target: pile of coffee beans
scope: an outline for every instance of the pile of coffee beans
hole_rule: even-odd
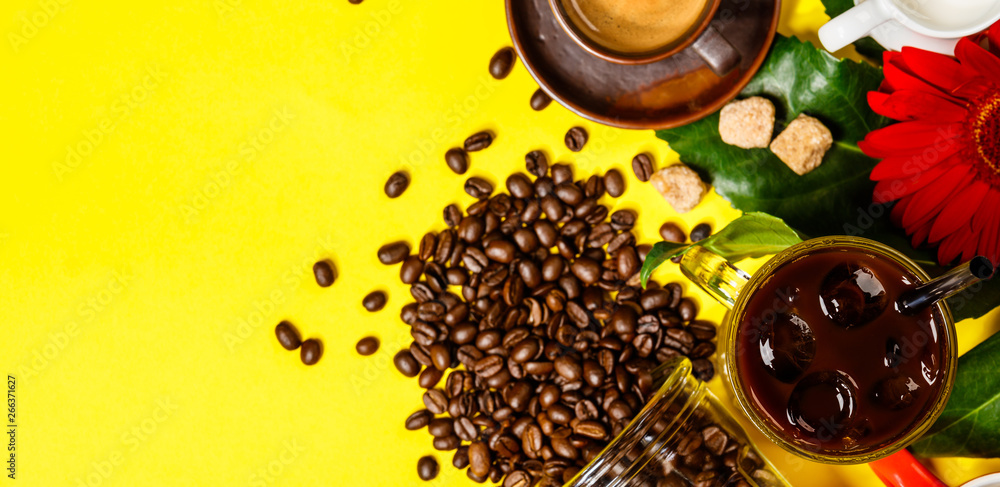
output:
[[[409,286],[414,301],[402,307],[401,318],[409,327],[413,342],[394,356],[395,367],[406,377],[418,377],[425,407],[406,419],[407,430],[428,429],[438,451],[454,451],[453,465],[477,482],[503,482],[504,487],[561,486],[624,429],[654,391],[650,371],[664,360],[681,355],[691,357],[696,377],[706,381],[714,375],[715,325],[696,319],[697,308],[676,283],[661,287],[652,281],[646,290],[639,288],[638,273],[650,245],[636,245],[634,211],[619,210],[612,213],[599,201],[605,194],[620,195],[625,188],[619,171],[576,181],[568,164],[549,165],[542,152],[531,152],[525,157],[528,174],[514,173],[505,180],[507,193],[496,194],[488,181],[470,177],[464,189],[477,200],[463,212],[455,204],[444,208],[445,231],[425,234],[415,255],[405,243],[389,243],[378,250],[378,259],[385,264],[401,263],[400,279]],[[425,479],[437,471],[423,459],[417,469]],[[585,143],[585,134],[573,133],[572,144]]]

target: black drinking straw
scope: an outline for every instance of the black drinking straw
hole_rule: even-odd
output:
[[[905,293],[899,298],[898,303],[901,313],[912,313],[920,310],[938,301],[949,297],[980,281],[990,279],[994,274],[994,266],[986,257],[976,256],[968,262],[957,267],[944,274]]]

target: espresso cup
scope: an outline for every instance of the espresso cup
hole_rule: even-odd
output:
[[[819,29],[819,37],[824,47],[832,53],[863,37],[877,33],[879,42],[891,48],[911,46],[952,55],[956,39],[982,31],[1000,19],[1000,0],[865,0],[830,21]],[[895,21],[900,28],[889,21]]]
[[[590,54],[610,62],[629,65],[646,64],[660,61],[690,46],[717,75],[723,76],[733,70],[740,62],[741,54],[710,24],[722,0],[647,0],[638,2],[621,0],[549,0],[552,11],[563,30],[580,46]]]

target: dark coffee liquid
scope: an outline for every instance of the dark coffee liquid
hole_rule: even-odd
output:
[[[917,424],[937,398],[943,383],[944,360],[949,358],[943,320],[936,307],[909,316],[898,313],[895,303],[899,295],[917,285],[919,279],[894,261],[857,249],[843,247],[823,249],[781,265],[751,297],[739,322],[736,350],[738,369],[746,395],[756,410],[792,443],[810,451],[826,453],[874,449],[892,442]]]

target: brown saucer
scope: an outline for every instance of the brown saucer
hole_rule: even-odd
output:
[[[716,76],[690,47],[662,61],[643,65],[622,65],[600,59],[587,52],[560,28],[547,0],[506,0],[507,21],[513,44],[520,58],[533,77],[552,98],[584,118],[612,126],[637,129],[658,129],[671,128],[693,122],[713,113],[738,94],[762,64],[776,31],[780,0],[722,0],[711,25],[739,50],[742,57],[740,65],[724,77]]]

